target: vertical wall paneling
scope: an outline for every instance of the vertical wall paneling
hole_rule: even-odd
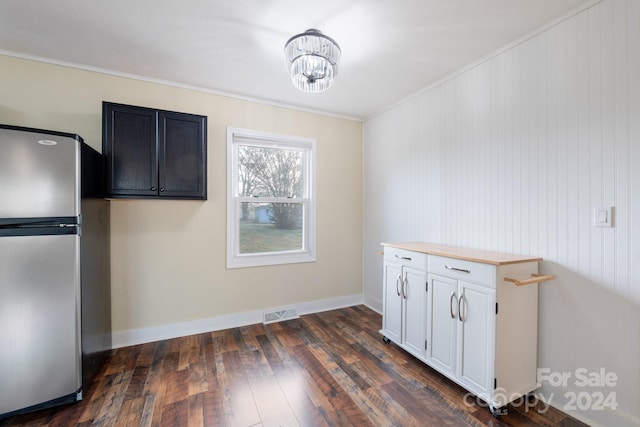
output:
[[[616,135],[616,127],[615,92],[616,76],[615,72],[616,60],[615,39],[614,2],[603,2],[601,59],[602,69],[602,137],[601,141],[602,159],[602,205],[617,207],[616,162],[616,154],[623,142]],[[616,228],[604,228],[602,232],[602,281],[611,290],[615,291],[616,269]]]
[[[590,187],[588,192],[590,197],[590,208],[596,205],[603,205],[603,188],[604,184],[603,167],[603,155],[604,149],[602,145],[603,139],[602,129],[603,97],[604,82],[602,53],[603,47],[603,5],[598,5],[590,10],[588,14],[588,37],[589,53],[587,75],[587,83],[589,91],[589,107],[588,118],[590,149],[589,163],[586,168],[590,173],[589,179]],[[591,238],[589,263],[591,280],[602,282],[603,278],[602,271],[603,256],[602,252],[604,228],[596,229],[591,229],[592,225],[589,223]]]
[[[568,57],[576,52],[570,53],[568,49],[568,35],[570,22],[565,25],[554,27],[553,54],[549,59],[555,63],[554,80],[551,84],[553,89],[550,88],[555,106],[553,117],[553,130],[556,141],[555,149],[550,146],[550,152],[555,154],[556,179],[550,181],[555,189],[555,195],[556,213],[549,213],[549,220],[553,225],[551,241],[555,235],[555,248],[556,258],[560,264],[569,264],[568,249],[570,223],[567,222],[569,206],[569,199],[563,195],[569,195],[570,176],[573,170],[570,166],[569,147],[569,126],[560,125],[569,123],[568,87],[571,81],[567,77],[567,71],[570,61]]]
[[[381,258],[377,253],[380,241],[419,240],[544,257],[540,270],[557,275],[554,281],[540,285],[539,347],[538,365],[554,372],[573,372],[580,367],[594,372],[602,368],[619,376],[615,388],[599,391],[616,393],[617,410],[583,410],[571,413],[593,425],[640,425],[640,273],[640,79],[640,0],[604,0],[477,64],[365,123],[364,159],[365,163],[364,278],[365,299],[375,307],[381,299]],[[542,383],[541,393],[562,409],[566,402],[565,393],[593,392],[570,382],[561,388]],[[599,205],[614,206],[614,228],[602,228],[593,226],[593,208]],[[403,225],[398,224],[394,212],[402,211]]]
[[[590,114],[589,100],[590,96],[589,79],[590,33],[588,23],[591,9],[577,16],[577,31],[576,35],[577,53],[577,66],[574,72],[577,77],[578,83],[577,103],[574,108],[578,110],[578,120],[576,124],[578,131],[578,151],[573,154],[578,156],[578,174],[575,182],[578,195],[577,215],[578,225],[577,255],[579,264],[578,271],[586,277],[590,277],[590,232],[591,204],[589,191],[590,187],[590,159],[591,149],[589,140],[591,128],[588,126]]]
[[[579,153],[583,151],[579,149],[580,134],[578,125],[580,117],[579,103],[584,100],[580,98],[582,92],[579,84],[580,66],[578,59],[579,49],[584,47],[578,45],[578,25],[579,17],[568,21],[564,26],[567,30],[566,46],[563,52],[567,57],[566,69],[562,72],[567,86],[563,95],[567,104],[567,120],[565,128],[567,132],[567,151],[568,155],[567,164],[567,191],[564,196],[567,201],[567,217],[563,224],[567,230],[567,267],[576,272],[579,267],[579,259],[578,248],[580,244],[579,234],[579,178],[580,162]]]
[[[514,148],[514,111],[512,107],[512,103],[516,95],[515,88],[513,68],[514,68],[515,55],[513,50],[509,50],[499,57],[504,63],[501,75],[499,88],[504,88],[504,99],[500,103],[501,110],[503,114],[498,119],[498,123],[505,123],[500,127],[503,136],[500,147],[503,160],[500,164],[501,170],[501,179],[500,184],[502,191],[498,196],[498,202],[504,214],[504,220],[498,223],[504,225],[504,230],[501,234],[502,238],[499,242],[498,248],[504,248],[508,251],[513,252],[514,232],[515,225],[514,214],[514,206],[518,204],[514,202],[516,195],[513,190],[514,174],[515,170],[513,166],[515,149]]]
[[[638,213],[640,213],[640,168],[636,166],[640,157],[640,115],[640,82],[637,77],[640,73],[640,25],[637,18],[640,14],[640,2],[628,2],[627,24],[628,35],[626,52],[628,56],[628,73],[629,89],[628,94],[629,122],[628,133],[630,153],[628,166],[631,177],[628,194],[630,199],[630,209],[628,213],[631,231],[629,265],[631,274],[628,293],[633,296],[635,301],[640,300],[640,286],[630,287],[635,284],[640,283],[640,238],[640,219]]]
[[[629,28],[628,15],[626,3],[618,3],[614,9],[613,14],[613,69],[613,103],[612,107],[613,123],[613,133],[615,141],[615,152],[613,160],[615,166],[612,172],[614,180],[615,194],[613,203],[615,207],[614,218],[616,227],[625,230],[630,230],[630,186],[626,178],[630,172],[631,151],[629,145],[629,89],[629,59],[627,53],[628,46],[627,41]],[[630,244],[629,233],[616,233],[613,251],[615,258],[614,268],[615,274],[614,283],[616,287],[616,292],[624,294],[630,292],[630,260],[629,256],[631,248]]]
[[[546,196],[538,192],[539,212],[541,220],[540,228],[546,230],[542,243],[542,249],[549,258],[556,259],[558,258],[556,237],[558,233],[558,192],[559,172],[558,168],[559,154],[561,150],[558,135],[558,105],[557,98],[558,88],[557,84],[558,62],[558,25],[546,31],[545,50],[544,54],[549,58],[547,77],[542,89],[547,107],[543,111],[544,122],[541,135],[541,151],[539,175],[544,181],[544,185],[547,189]]]
[[[630,231],[629,236],[629,275],[627,295],[629,295],[631,300],[637,303],[640,299],[640,168],[637,163],[640,158],[640,107],[640,55],[640,1],[627,1],[626,21],[622,20],[624,14],[619,14],[622,22],[627,25],[627,40],[626,53],[628,64],[628,119],[628,131],[629,156],[627,160],[628,172],[631,178],[627,181],[627,176],[621,176],[620,181],[627,182],[629,187],[626,193],[629,198],[628,218]],[[634,332],[632,327],[628,332],[628,352],[636,355],[640,353],[640,329]],[[634,404],[640,407],[640,381],[636,381],[635,388],[632,392],[636,398]],[[632,322],[640,322],[636,316],[630,316],[627,324],[633,324]],[[623,282],[620,288],[625,287]]]

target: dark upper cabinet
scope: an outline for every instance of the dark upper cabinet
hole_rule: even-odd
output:
[[[206,141],[207,117],[197,115],[103,102],[103,152],[106,157],[107,169],[107,193],[110,197],[188,199],[206,200]]]

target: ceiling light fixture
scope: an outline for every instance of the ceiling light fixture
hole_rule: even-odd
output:
[[[320,92],[329,88],[338,72],[338,67],[341,56],[340,46],[332,39],[316,29],[309,29],[303,33],[291,37],[285,44],[284,51],[293,84],[299,89],[306,92]]]

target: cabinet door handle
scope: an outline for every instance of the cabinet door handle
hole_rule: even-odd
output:
[[[447,265],[445,265],[445,268],[449,270],[457,271],[466,273],[470,273],[470,270],[466,269],[462,269],[454,267]]]
[[[456,299],[457,301],[456,293],[454,292],[451,293],[450,302],[450,315],[452,319],[455,319],[456,316],[454,315],[453,310],[453,304]]]
[[[464,322],[466,319],[466,314],[463,318],[462,312],[463,308],[463,302],[465,303],[464,305],[466,305],[466,301],[464,297],[464,294],[461,294],[458,301],[458,317],[461,322]]]
[[[411,261],[412,259],[413,258],[409,257],[400,256],[397,254],[395,254],[395,257],[403,260]]]
[[[404,300],[405,299],[407,299],[407,290],[406,290],[408,283],[407,274],[406,271],[403,280],[402,292]]]
[[[401,274],[398,274],[396,282],[396,288],[397,296],[401,296],[400,289],[399,285],[402,279],[401,276]]]
[[[164,186],[163,188],[162,186],[160,189],[160,192],[164,192],[165,190]]]
[[[156,187],[154,186],[152,186],[151,189],[151,191],[156,191]]]

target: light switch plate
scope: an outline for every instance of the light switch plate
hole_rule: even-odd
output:
[[[613,227],[613,207],[609,206],[595,206],[593,212],[593,225],[596,227]]]

